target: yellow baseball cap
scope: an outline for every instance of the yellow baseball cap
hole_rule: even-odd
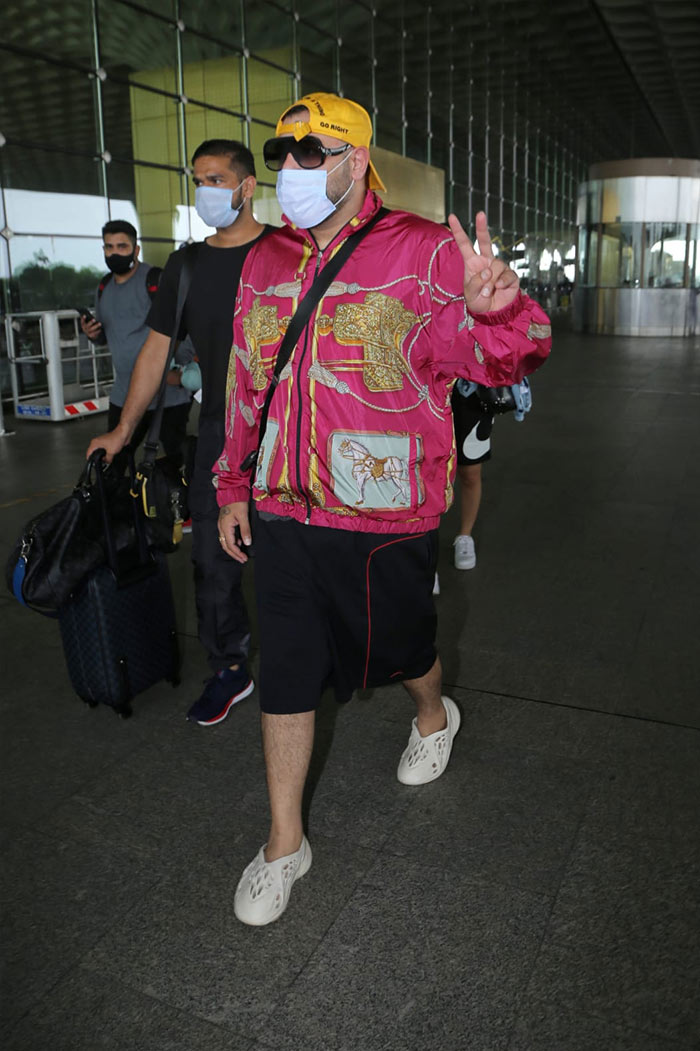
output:
[[[366,110],[359,104],[331,93],[314,93],[301,98],[286,109],[277,124],[275,136],[290,134],[298,141],[308,134],[322,134],[338,138],[354,146],[369,148],[373,132],[371,120]],[[297,121],[285,124],[284,119],[287,112],[297,107],[305,107],[309,113],[309,120],[305,122]],[[369,164],[369,188],[385,191],[385,187],[370,159]]]

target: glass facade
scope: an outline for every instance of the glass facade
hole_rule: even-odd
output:
[[[584,286],[606,288],[665,288],[684,289],[698,287],[698,224],[686,223],[641,222],[629,223],[596,224],[579,230],[579,279]]]
[[[700,205],[700,161],[655,158],[608,162],[592,166],[592,178],[580,186],[577,216],[579,227],[579,280],[574,302],[574,326],[580,330],[636,335],[693,335],[697,328],[698,244]]]
[[[669,287],[678,288],[687,287],[687,224],[672,224],[650,223],[645,226],[646,245],[645,258],[645,287]]]
[[[643,169],[655,161],[631,161],[596,166],[609,169],[610,173],[583,183],[579,189],[577,217],[579,228],[579,276],[584,285],[604,288],[685,289],[695,287],[698,250],[698,228],[697,217],[700,213],[700,170],[696,171],[697,162],[683,160],[659,162],[652,172],[645,174]],[[668,171],[675,163],[676,174],[657,174],[657,167],[663,164]]]
[[[298,95],[315,89],[337,91],[362,103],[372,115],[378,147],[444,170],[445,213],[454,209],[469,229],[476,211],[485,208],[500,251],[515,259],[523,283],[555,279],[556,263],[542,274],[538,260],[570,257],[575,240],[576,187],[586,170],[571,136],[521,84],[507,82],[496,58],[486,62],[472,42],[434,55],[433,42],[439,29],[445,39],[445,14],[414,2],[372,4],[354,0],[239,0],[224,5],[181,0],[6,0],[0,15],[0,52],[3,62],[2,109],[0,113],[0,176],[3,212],[0,257],[3,308],[7,312],[68,308],[88,302],[103,271],[100,228],[107,219],[126,218],[139,229],[146,261],[161,266],[174,246],[209,233],[194,212],[189,162],[194,149],[206,137],[243,139],[257,156],[259,185],[255,205],[259,219],[277,221],[274,178],[261,164],[261,148],[282,109]],[[470,4],[475,27],[484,17],[478,4]]]
[[[641,259],[642,229],[641,224],[625,223],[613,223],[603,225],[601,240],[601,257],[599,286],[604,287],[640,287],[641,277]],[[588,284],[596,284],[594,279]]]
[[[689,227],[689,258],[688,265],[689,287],[696,289],[700,288],[700,224],[691,224]]]

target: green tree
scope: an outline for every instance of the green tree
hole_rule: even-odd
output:
[[[34,254],[34,261],[23,264],[14,271],[10,283],[11,310],[18,312],[68,309],[90,304],[94,301],[95,288],[104,274],[92,266],[76,268],[62,262],[50,263],[44,253],[40,251]]]

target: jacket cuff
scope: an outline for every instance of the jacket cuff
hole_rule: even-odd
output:
[[[467,313],[474,321],[487,326],[494,326],[506,324],[511,321],[521,313],[526,304],[526,298],[520,290],[512,302],[500,310],[479,313],[471,312],[467,309]]]
[[[249,484],[232,486],[227,486],[223,489],[219,483],[216,494],[218,506],[221,507],[234,502],[243,502],[247,503],[250,497],[250,488]]]

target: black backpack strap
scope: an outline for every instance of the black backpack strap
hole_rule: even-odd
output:
[[[157,455],[159,437],[164,407],[167,379],[177,344],[185,304],[191,283],[197,251],[197,243],[186,244],[181,251],[183,259],[178,284],[175,318],[169,347],[158,392],[156,405],[144,445],[144,459],[139,468],[139,477],[151,471]]]
[[[146,277],[146,289],[151,300],[155,298],[158,288],[162,272],[162,268],[157,266],[153,266],[149,268]]]
[[[278,350],[274,372],[267,391],[261,414],[257,448],[247,455],[241,464],[241,470],[250,470],[256,465],[266,428],[270,405],[279,381],[280,376],[290,358],[303,330],[307,324],[313,311],[353,251],[370,231],[390,211],[382,206],[375,214],[360,230],[349,235],[340,248],[317,275],[305,296],[301,299],[291,320]]]
[[[149,268],[146,277],[146,289],[152,301],[157,292],[160,279],[162,272],[162,268],[157,266],[153,266]],[[101,280],[98,287],[97,296],[98,300],[101,297],[106,286],[113,277],[113,274],[110,270]]]
[[[110,271],[102,278],[98,286],[97,295],[98,302],[101,297],[106,286],[113,278],[113,273]]]

